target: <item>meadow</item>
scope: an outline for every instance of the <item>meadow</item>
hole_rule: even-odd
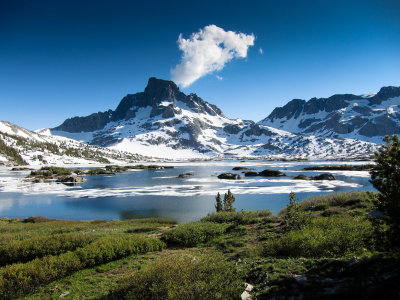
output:
[[[296,297],[315,298],[345,297],[369,298],[379,295],[390,299],[395,297],[400,290],[396,283],[399,279],[400,259],[397,253],[387,248],[382,238],[386,228],[384,223],[367,215],[373,208],[372,200],[377,194],[369,192],[350,192],[313,197],[288,207],[275,216],[268,210],[219,212],[206,216],[199,221],[179,224],[172,220],[156,218],[118,221],[68,221],[34,217],[23,219],[0,218],[0,299],[53,299],[61,297],[79,299],[239,299],[245,288],[245,282],[255,287],[250,293],[260,299]]]

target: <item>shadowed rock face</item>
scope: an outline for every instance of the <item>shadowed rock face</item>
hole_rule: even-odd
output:
[[[75,133],[84,131],[85,132],[89,132],[99,130],[103,128],[107,123],[111,121],[112,111],[108,110],[109,111],[95,113],[85,117],[74,117],[66,120],[64,123],[57,127],[53,128],[53,130],[71,132]]]

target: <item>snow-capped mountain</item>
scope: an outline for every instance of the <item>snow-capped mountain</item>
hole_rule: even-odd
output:
[[[52,136],[48,130],[42,130],[38,132],[30,131],[9,122],[0,121],[0,165],[43,165],[47,164],[54,165],[68,165],[72,164],[77,165],[101,165],[113,163],[118,164],[130,162],[134,162],[145,159],[144,157],[121,151],[111,149],[88,145],[82,142],[59,136]]]
[[[326,137],[358,139],[371,142],[382,143],[382,139],[384,135],[400,134],[400,87],[383,87],[377,94],[358,96],[350,94],[345,94],[335,95],[328,98],[313,98],[308,101],[297,99],[292,100],[282,107],[275,108],[271,114],[266,118],[258,123],[261,125],[266,125],[299,134],[309,134]]]
[[[244,157],[258,156],[268,156],[306,158],[350,158],[370,156],[377,148],[376,144],[350,139],[338,139],[319,137],[311,135],[298,135],[262,124],[257,124],[252,121],[227,118],[217,106],[208,103],[195,94],[186,95],[182,93],[174,82],[154,78],[150,78],[144,92],[130,94],[123,98],[116,109],[97,113],[84,117],[75,117],[67,120],[59,126],[50,130],[51,134],[63,136],[83,141],[89,144],[150,156],[170,158]]]

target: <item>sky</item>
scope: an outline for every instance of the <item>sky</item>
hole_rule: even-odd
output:
[[[259,121],[269,115],[275,107],[284,105],[293,98],[308,99],[315,97],[326,97],[340,93],[366,94],[376,92],[383,86],[400,86],[400,0],[329,0],[191,1],[167,1],[39,0],[35,1],[1,0],[0,5],[0,120],[9,121],[31,130],[59,126],[66,118],[86,115],[115,108],[125,95],[143,91],[150,77],[174,80],[185,94],[194,93],[223,110],[225,116]]]

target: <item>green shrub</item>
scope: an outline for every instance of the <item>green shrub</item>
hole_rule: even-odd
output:
[[[72,171],[71,169],[59,167],[51,166],[46,166],[44,167],[43,167],[39,170],[35,171],[31,171],[30,175],[28,176],[41,177],[50,177],[54,175],[58,176],[63,175],[71,175]]]
[[[133,219],[131,219],[131,221],[136,224],[168,224],[173,225],[177,224],[177,221],[165,218],[162,218],[154,217],[152,218]]]
[[[232,223],[244,225],[247,224],[253,224],[263,218],[267,218],[272,216],[272,212],[269,210],[260,210],[258,211],[252,211],[230,212],[220,212],[212,214],[201,219],[202,222],[226,223]]]
[[[114,175],[115,173],[111,171],[106,170],[101,168],[96,168],[98,169],[89,169],[87,172],[88,175]]]
[[[30,262],[24,264],[20,263],[7,266],[0,269],[0,299],[6,299],[19,297],[28,293],[32,292],[40,285],[46,284],[60,278],[79,270],[125,257],[130,255],[162,250],[166,245],[158,239],[148,238],[137,235],[125,236],[113,236],[103,238],[73,252],[69,252],[56,256],[49,256],[35,259]]]
[[[154,231],[158,229],[158,227],[140,227],[136,228],[133,228],[125,230],[126,233],[144,233]]]
[[[373,164],[367,164],[365,165],[347,165],[327,166],[316,166],[306,167],[302,169],[305,170],[309,170],[307,171],[314,170],[331,170],[331,171],[335,170],[339,170],[358,171],[368,171],[372,169],[375,165]]]
[[[361,254],[372,245],[372,226],[370,221],[364,217],[352,217],[347,215],[311,218],[311,223],[301,230],[294,230],[287,232],[276,238],[267,240],[264,246],[264,254],[268,256],[303,257],[335,257]]]
[[[185,254],[179,254],[168,257],[158,258],[155,262],[130,276],[125,279],[118,289],[113,292],[109,298],[116,299],[183,299],[187,300],[194,299],[239,299],[239,295],[243,292],[243,283],[238,272],[233,264],[225,262],[223,257],[218,255],[196,257]]]
[[[333,207],[337,206],[349,208],[364,208],[367,210],[372,207],[371,201],[368,199],[371,197],[375,197],[375,194],[371,192],[357,191],[350,192],[336,193],[325,194],[327,195],[312,196],[303,201],[298,203],[302,210],[323,211],[329,207]],[[279,212],[279,215],[283,215],[287,212],[287,207]]]
[[[93,241],[95,237],[94,236],[78,234],[57,234],[59,235],[47,236],[38,236],[20,241],[21,240],[12,240],[4,244],[0,244],[0,265],[10,264],[17,262],[26,262],[38,257],[42,257],[48,255],[54,255],[73,250],[79,247],[84,247]]]
[[[224,233],[229,225],[224,224],[220,224],[209,222],[192,222],[190,223],[182,224],[171,230],[163,234],[162,239],[169,245],[177,245],[185,247],[193,247],[198,245],[209,241],[215,237],[220,235]]]

